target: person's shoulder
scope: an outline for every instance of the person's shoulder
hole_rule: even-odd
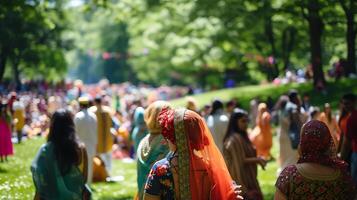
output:
[[[279,176],[281,176],[286,177],[291,175],[297,172],[297,168],[296,165],[289,165],[283,169]]]

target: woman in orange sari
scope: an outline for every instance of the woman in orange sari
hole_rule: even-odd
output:
[[[256,148],[257,152],[257,156],[263,157],[265,160],[269,160],[271,157],[270,150],[272,147],[272,135],[270,122],[271,118],[271,116],[267,110],[267,105],[264,103],[260,103],[258,106],[258,112],[256,120],[256,126],[253,130],[252,134],[251,135],[251,140],[254,145]]]
[[[161,111],[158,119],[162,128],[162,134],[169,144],[170,152],[167,157],[155,163],[151,170],[146,183],[144,195],[144,200],[156,200],[163,199],[168,200],[172,199],[191,200],[206,200],[210,199],[221,200],[242,199],[239,195],[238,187],[234,184],[226,166],[225,162],[212,137],[209,130],[204,122],[203,118],[193,111],[182,109],[173,110],[165,109]]]
[[[338,146],[338,143],[340,139],[340,130],[336,119],[332,114],[331,108],[329,103],[325,103],[324,107],[324,111],[320,114],[318,121],[319,120],[325,123],[329,129],[330,132],[335,145],[336,146]]]

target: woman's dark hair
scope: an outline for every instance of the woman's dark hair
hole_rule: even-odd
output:
[[[52,142],[54,147],[54,153],[60,170],[62,175],[64,175],[69,172],[69,171],[73,165],[79,164],[80,160],[79,153],[79,144],[77,141],[75,133],[75,126],[73,121],[72,114],[67,110],[63,109],[59,109],[52,115],[51,122],[48,139],[48,142]]]
[[[250,142],[249,138],[246,130],[241,130],[239,126],[238,125],[238,120],[244,117],[247,117],[248,119],[248,113],[244,110],[237,108],[235,109],[234,109],[230,117],[230,119],[228,125],[226,134],[224,138],[224,141],[226,141],[231,135],[236,134],[240,134],[245,139]]]
[[[216,113],[217,111],[221,109],[223,109],[224,105],[223,105],[222,101],[218,100],[214,100],[212,104],[212,108],[211,115],[217,114]]]

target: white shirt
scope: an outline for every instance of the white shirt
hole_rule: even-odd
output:
[[[218,112],[213,115],[210,115],[207,120],[207,125],[209,128],[212,134],[214,140],[217,146],[222,153],[223,151],[223,140],[227,130],[229,119],[223,112],[224,111],[216,111]]]
[[[75,116],[74,120],[76,132],[79,138],[85,145],[87,149],[87,151],[95,150],[96,149],[97,141],[97,122],[96,115],[93,113],[87,110],[83,110],[83,111],[78,112]]]

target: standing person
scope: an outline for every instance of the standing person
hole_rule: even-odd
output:
[[[236,107],[237,104],[235,100],[233,99],[232,99],[226,103],[226,113],[227,117],[230,117],[231,114]]]
[[[144,111],[145,111],[143,107],[137,107],[135,110],[133,118],[134,126],[131,136],[131,138],[134,144],[133,143],[134,149],[134,153],[136,153],[140,142],[148,133],[147,127],[144,120]]]
[[[219,100],[214,100],[212,104],[212,110],[210,115],[207,120],[207,125],[209,128],[211,132],[215,142],[220,151],[223,152],[223,141],[225,133],[227,129],[229,119],[224,113],[223,107],[223,103]]]
[[[251,124],[254,128],[256,124],[255,123],[256,118],[258,110],[258,106],[259,102],[260,101],[258,97],[253,98],[250,102],[250,120],[252,124]]]
[[[323,112],[320,114],[319,119],[321,121],[325,123],[328,127],[335,145],[337,148],[340,138],[340,132],[336,118],[333,116],[330,104],[329,103],[325,103]]]
[[[13,116],[15,123],[15,130],[17,134],[17,139],[18,143],[21,143],[23,134],[23,128],[25,124],[25,106],[23,102],[18,98],[17,98],[15,102],[14,102],[12,106],[13,110]]]
[[[356,188],[352,181],[351,177],[347,171],[347,164],[343,161],[336,157],[334,150],[335,148],[328,127],[323,122],[315,120],[307,122],[302,128],[299,149],[299,159],[297,164],[289,165],[282,171],[275,184],[276,187],[275,200],[296,199],[322,199],[351,200],[355,198],[356,192]]]
[[[190,200],[197,200],[220,199],[225,200],[242,199],[239,195],[238,186],[234,185],[228,171],[224,160],[215,143],[209,130],[201,117],[195,112],[185,109],[180,109],[174,110],[166,108],[162,110],[158,118],[162,130],[162,134],[169,144],[170,151],[167,157],[155,163],[152,168],[148,177],[145,187],[144,196],[144,200],[171,200],[175,199]]]
[[[65,199],[74,199],[72,200],[88,199],[89,191],[85,185],[87,174],[87,159],[84,146],[79,143],[76,139],[74,121],[73,123],[72,115],[69,111],[61,109],[58,110],[52,115],[50,128],[47,143],[41,146],[31,166],[31,170],[36,190],[36,195],[35,199],[56,199],[60,200]]]
[[[266,162],[263,158],[257,157],[256,151],[253,146],[248,137],[247,128],[248,130],[248,114],[243,110],[239,109],[235,109],[232,114],[230,118],[228,127],[227,132],[224,138],[224,145],[223,154],[228,167],[228,169],[234,181],[242,185],[243,195],[244,199],[252,199],[256,200],[263,199],[263,197],[257,178],[257,164],[261,165],[264,170]]]
[[[271,118],[271,116],[265,103],[260,103],[258,106],[258,112],[256,122],[256,126],[253,130],[252,134],[252,142],[255,146],[257,151],[257,155],[264,158],[264,159],[269,160],[271,157],[270,151],[272,147],[272,135],[270,122]]]
[[[80,141],[84,143],[86,147],[88,160],[88,174],[87,183],[89,186],[92,182],[93,170],[93,159],[96,153],[96,149],[98,140],[97,129],[97,122],[96,115],[88,110],[89,106],[89,99],[85,97],[81,97],[77,100],[79,101],[80,111],[75,116],[74,120],[76,132],[80,140]]]
[[[279,132],[279,142],[280,146],[279,155],[279,161],[280,167],[278,172],[282,169],[289,165],[296,163],[298,159],[298,155],[297,148],[299,141],[299,137],[300,131],[302,124],[306,121],[307,117],[304,112],[300,105],[300,100],[297,91],[291,90],[289,93],[288,99],[285,100],[285,97],[282,97],[282,101],[287,101],[281,104],[286,106],[280,108],[282,109],[279,114],[280,129]]]
[[[105,168],[110,175],[112,159],[112,154],[113,138],[111,134],[112,121],[110,113],[110,109],[106,106],[102,105],[102,99],[99,95],[97,98],[96,96],[94,103],[95,105],[89,109],[94,113],[95,113],[97,120],[97,140],[98,138],[97,147],[97,152],[105,164]]]
[[[150,105],[145,111],[144,118],[148,128],[149,133],[143,138],[139,144],[137,154],[137,177],[138,191],[137,196],[139,200],[143,199],[144,186],[151,168],[156,161],[160,160],[166,156],[169,151],[167,143],[161,134],[161,128],[157,119],[162,109],[167,108],[171,108],[170,103],[163,101],[156,101]]]
[[[11,126],[12,122],[11,115],[8,109],[7,103],[5,102],[1,102],[0,107],[0,160],[1,162],[6,161],[8,156],[13,154],[13,145],[11,139],[12,132],[11,131]]]
[[[355,107],[356,102],[356,98],[354,94],[350,93],[351,94],[345,94],[342,99],[343,107],[344,105],[345,110],[349,113],[346,122],[346,128],[343,133],[343,138],[341,146],[341,158],[347,161],[349,161],[350,164],[351,174],[355,183],[357,184],[357,111]]]

